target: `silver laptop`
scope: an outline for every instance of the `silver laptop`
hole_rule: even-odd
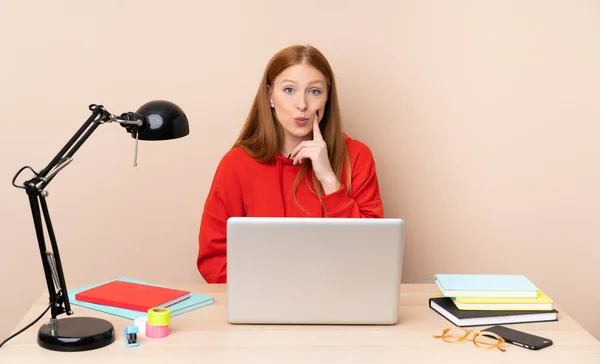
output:
[[[396,324],[398,320],[399,299],[404,243],[404,221],[400,219],[344,218],[291,218],[235,217],[227,221],[227,315],[229,324]]]

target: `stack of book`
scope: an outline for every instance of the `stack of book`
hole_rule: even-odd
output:
[[[525,323],[533,322],[558,321],[558,313],[553,306],[553,300],[545,294],[524,275],[494,275],[472,274],[436,274],[434,280],[441,292],[441,296],[430,298],[429,303],[430,308],[437,312],[455,325],[461,327],[471,326]]]
[[[133,319],[146,316],[149,309],[156,307],[169,307],[172,316],[177,316],[195,309],[213,304],[214,300],[211,296],[158,285],[125,277],[123,277],[68,291],[69,300],[71,304],[80,306],[122,317]]]

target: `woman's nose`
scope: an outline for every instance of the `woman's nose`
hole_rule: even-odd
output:
[[[299,96],[299,100],[297,102],[297,106],[299,110],[304,111],[307,109],[307,105],[306,101],[305,96]]]

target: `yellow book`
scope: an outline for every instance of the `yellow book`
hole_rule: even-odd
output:
[[[538,290],[538,298],[503,298],[483,297],[479,298],[475,297],[452,297],[452,300],[459,310],[488,310],[507,311],[516,310],[539,311],[553,310],[553,300],[540,290]]]

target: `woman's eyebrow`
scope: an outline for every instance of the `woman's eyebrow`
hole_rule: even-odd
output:
[[[297,83],[296,81],[288,79],[285,79],[281,81],[281,84],[286,83],[284,82]],[[310,82],[307,84],[323,83],[323,84],[325,83],[321,80],[314,80]]]

